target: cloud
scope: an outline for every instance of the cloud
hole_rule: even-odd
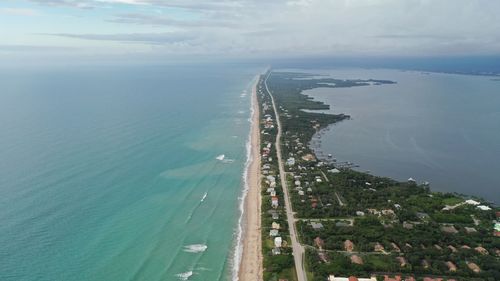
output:
[[[92,9],[96,7],[95,4],[99,3],[97,1],[73,0],[29,0],[29,1],[43,5],[57,7],[57,6],[64,7],[70,7],[82,9]]]
[[[137,33],[115,34],[71,34],[67,33],[49,34],[44,34],[46,35],[57,36],[61,37],[81,39],[86,40],[109,41],[127,42],[142,43],[146,43],[158,45],[180,43],[188,42],[196,37],[185,33],[170,32],[168,33]]]
[[[99,15],[100,24],[113,30],[117,34],[101,35],[82,30],[58,34],[59,37],[76,38],[98,41],[114,41],[150,44],[153,52],[160,45],[171,52],[217,54],[239,54],[243,56],[251,54],[280,55],[288,54],[305,55],[389,55],[500,54],[500,25],[496,11],[500,11],[500,1],[474,0],[443,0],[439,1],[421,0],[272,0],[209,0],[203,1],[191,0],[29,0],[44,5],[89,8],[107,7],[106,12]],[[182,43],[185,48],[177,48]]]
[[[145,5],[161,7],[169,7],[193,10],[215,10],[236,9],[245,7],[253,3],[253,1],[245,0],[208,0],[204,1],[188,0],[167,0],[169,1],[161,0],[28,0],[37,3],[41,5],[73,7],[78,8],[96,8],[104,4],[118,4],[141,5]]]
[[[18,8],[0,8],[0,14],[12,15],[17,16],[35,16],[39,15],[38,11],[32,9]]]
[[[143,25],[161,26],[180,27],[188,28],[199,27],[205,27],[203,28],[211,27],[230,28],[234,28],[238,26],[237,22],[232,20],[216,19],[192,20],[178,20],[168,16],[162,16],[146,14],[136,13],[130,13],[126,14],[121,14],[117,15],[112,19],[108,20],[109,22],[118,23],[123,23]]]
[[[51,46],[33,45],[0,45],[0,51],[15,52],[24,52],[35,51],[52,52],[65,51],[69,51],[76,50],[76,48],[72,47]]]

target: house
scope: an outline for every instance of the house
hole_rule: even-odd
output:
[[[311,222],[311,225],[313,229],[318,230],[323,228],[323,226],[321,222]]]
[[[281,254],[280,248],[275,247],[275,248],[272,249],[272,253],[273,255],[277,255]]]
[[[400,256],[401,257],[396,257],[396,259],[399,263],[401,267],[405,267],[407,264],[407,262],[405,258]]]
[[[273,220],[275,220],[279,219],[279,215],[278,211],[274,210],[268,210],[267,213],[271,214]]]
[[[314,243],[316,246],[317,247],[321,250],[324,246],[324,242],[320,237],[316,237],[314,240]]]
[[[305,155],[301,158],[305,161],[316,161],[316,157],[315,159],[314,155],[310,154],[307,154]],[[298,143],[298,145],[300,144],[301,147],[302,145],[303,144]]]
[[[341,173],[339,172],[341,171],[336,168],[332,169],[327,171],[334,174]]]
[[[402,277],[398,275],[394,276],[394,278],[390,277],[387,275],[385,275],[383,280],[386,281],[415,281],[415,278],[411,276],[405,277],[403,280]]]
[[[500,222],[496,222],[494,225],[494,230],[496,231],[500,231]]]
[[[429,215],[426,213],[420,212],[416,212],[416,215],[419,219],[424,220],[429,218]]]
[[[288,158],[286,163],[288,166],[292,166],[295,165],[295,158],[291,157],[289,158]]]
[[[469,269],[476,273],[480,273],[481,270],[478,265],[472,262],[467,262],[467,265]]]
[[[465,231],[469,234],[474,233],[478,232],[477,231],[474,227],[464,227]]]
[[[358,278],[354,276],[346,277],[336,277],[333,275],[329,275],[328,280],[329,281],[377,281],[376,277],[374,276],[373,276],[369,278]]]
[[[303,190],[299,190],[298,193],[299,196],[304,196],[304,191]]]
[[[430,265],[428,261],[424,259],[424,261],[423,259],[421,263],[423,267],[425,269],[429,268]]]
[[[352,255],[350,258],[351,262],[356,264],[360,264],[360,265],[364,264],[363,259],[360,257],[356,255]]]
[[[368,213],[373,214],[371,215],[376,215],[380,216],[381,212],[376,209],[367,209]]]
[[[270,192],[270,196],[275,197],[276,197],[276,191],[274,189]]]
[[[271,198],[271,205],[273,208],[277,208],[279,205],[278,201],[278,197],[274,196],[272,197]]]
[[[480,204],[481,203],[474,200],[468,199],[470,200],[466,200],[465,203],[467,204],[476,206]]]
[[[349,240],[345,240],[344,243],[344,249],[348,252],[352,252],[354,249],[354,244],[353,242]]]
[[[386,281],[399,281],[403,280],[401,278],[401,276],[397,275],[393,277],[395,278],[390,277],[387,275],[385,275],[383,280]]]
[[[275,237],[279,235],[279,231],[276,229],[271,229],[269,234],[271,237]]]
[[[479,247],[474,248],[476,252],[477,252],[483,255],[488,255],[489,253],[486,249],[480,246],[477,246]]]
[[[391,209],[385,209],[381,211],[382,214],[386,216],[395,216],[395,212]]]
[[[458,231],[453,225],[448,225],[450,226],[442,226],[441,229],[443,232],[451,234],[455,234],[459,232]]]
[[[275,222],[272,222],[272,227],[271,225],[272,229],[280,229],[280,224]]]
[[[448,261],[445,263],[449,270],[449,271],[454,272],[456,272],[457,268],[455,264],[453,262],[449,261]]]
[[[382,252],[384,251],[384,247],[379,243],[377,242],[374,247],[374,251],[377,252]]]
[[[282,238],[280,237],[275,237],[274,239],[274,243],[275,247],[279,248],[282,247]]]
[[[359,216],[363,216],[366,214],[362,211],[356,211],[356,215]]]
[[[446,246],[454,253],[458,252],[458,251],[454,246],[450,245]]]
[[[391,243],[391,245],[394,251],[397,252],[401,252],[401,251],[398,245],[394,243]]]
[[[487,211],[492,210],[491,207],[483,205],[479,205],[478,207],[477,205],[477,208],[483,211]]]
[[[329,262],[328,257],[326,253],[327,252],[321,251],[320,252],[319,250],[318,255],[319,258],[322,262],[327,263]]]

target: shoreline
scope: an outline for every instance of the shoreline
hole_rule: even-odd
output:
[[[259,116],[259,107],[257,99],[257,85],[260,80],[260,74],[252,87],[251,109],[252,107],[250,142],[250,161],[246,171],[246,183],[248,188],[244,203],[242,219],[242,253],[238,273],[237,280],[246,281],[251,281],[262,280],[262,266],[261,217],[261,209],[260,170],[260,139]]]

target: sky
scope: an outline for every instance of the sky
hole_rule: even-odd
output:
[[[163,57],[167,58],[190,57],[249,57],[366,56],[423,56],[500,55],[500,49],[500,1],[493,0],[268,0],[60,0],[0,0],[0,59],[87,57]]]

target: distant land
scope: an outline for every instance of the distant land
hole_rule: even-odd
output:
[[[456,194],[431,191],[427,183],[419,184],[412,178],[402,182],[353,170],[350,164],[337,162],[333,159],[319,159],[308,145],[312,136],[333,123],[350,118],[346,115],[318,113],[313,111],[329,106],[303,94],[302,90],[326,86],[330,88],[363,86],[368,80],[350,80],[322,78],[307,73],[287,72],[270,72],[262,76],[258,86],[261,111],[261,136],[263,160],[262,167],[262,229],[264,268],[264,280],[408,280],[498,280],[500,264],[500,209],[482,199],[472,200]],[[377,80],[381,85],[393,82]],[[280,163],[287,161],[284,169]],[[277,157],[279,164],[271,160]],[[282,153],[274,144],[281,146]],[[335,82],[342,81],[336,87]]]

